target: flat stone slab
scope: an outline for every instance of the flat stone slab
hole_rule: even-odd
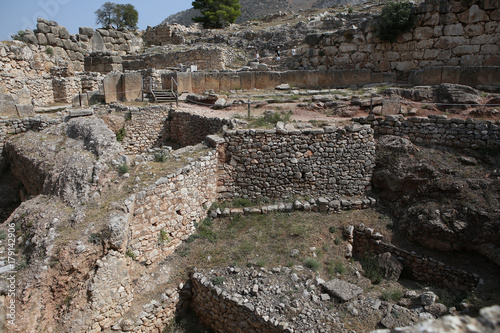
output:
[[[91,109],[79,109],[75,110],[71,110],[69,113],[69,115],[71,118],[76,117],[90,116],[93,115],[93,110]]]
[[[339,279],[334,279],[329,281],[322,284],[322,286],[328,294],[338,298],[344,302],[348,301],[362,293],[363,289],[358,286]]]

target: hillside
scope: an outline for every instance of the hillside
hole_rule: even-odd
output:
[[[252,19],[258,18],[281,11],[296,11],[316,8],[328,8],[340,5],[352,5],[367,2],[364,0],[277,0],[273,1],[265,0],[240,0],[242,15],[237,19],[236,23],[243,23]],[[176,23],[184,25],[190,25],[193,23],[191,19],[200,13],[192,8],[172,15],[166,18],[161,24],[169,24]]]

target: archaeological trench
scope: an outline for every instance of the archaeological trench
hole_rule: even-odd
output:
[[[426,0],[414,6],[418,25],[391,44],[377,39],[378,15],[367,10],[381,7],[377,2],[356,6],[354,11],[341,7],[317,12],[283,13],[221,31],[162,24],[139,34],[121,30],[82,28],[74,36],[56,22],[38,18],[36,31],[26,31],[21,41],[0,42],[0,212],[1,216],[0,331],[13,332],[494,332],[500,331],[500,7],[499,0],[442,1]],[[246,233],[251,235],[254,225],[265,223],[263,234],[279,234],[276,223],[294,224],[289,243],[282,245],[278,236],[273,240],[279,259],[267,262],[249,249],[243,258],[231,257],[221,263],[214,248],[228,229],[250,220]],[[284,55],[279,62],[271,56],[275,44],[283,45]],[[258,242],[234,240],[223,251]],[[252,59],[256,50],[263,55],[258,63]],[[308,235],[321,235],[319,244]],[[285,52],[297,46],[297,53]]]

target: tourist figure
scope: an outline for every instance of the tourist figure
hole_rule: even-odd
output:
[[[296,54],[296,49],[294,46],[292,49],[292,56],[295,56]]]
[[[276,60],[280,60],[280,46],[277,46],[275,52],[276,56]]]
[[[255,59],[258,63],[260,56],[258,50],[255,54]]]

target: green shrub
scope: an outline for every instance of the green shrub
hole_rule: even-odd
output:
[[[329,232],[331,233],[335,233],[337,230],[338,229],[334,226],[330,226],[329,228]]]
[[[221,285],[225,282],[225,278],[222,276],[219,276],[215,277],[211,280],[214,285]]]
[[[129,172],[129,167],[128,165],[124,163],[125,164],[120,165],[118,168],[118,172],[121,176],[122,175]]]
[[[320,267],[320,262],[317,260],[313,258],[307,258],[304,262],[304,266],[309,268],[315,271],[317,271]]]
[[[243,198],[238,198],[234,200],[232,206],[235,207],[250,207],[255,206],[255,203],[250,200],[251,199]]]
[[[19,30],[16,35],[11,35],[11,38],[14,40],[22,41],[23,37],[24,36],[26,32],[23,30]]]
[[[166,162],[168,158],[166,154],[162,151],[163,152],[157,153],[154,155],[154,159],[156,163],[157,162],[161,163]]]
[[[341,275],[345,273],[346,271],[346,269],[344,267],[342,262],[340,261],[336,261],[334,266],[335,270],[335,272],[341,274]]]
[[[101,243],[101,234],[99,233],[91,233],[88,238],[89,243],[97,245]]]
[[[136,256],[134,252],[131,249],[127,249],[126,254],[129,257],[135,260]]]
[[[379,266],[378,263],[374,257],[370,257],[369,255],[365,253],[365,254],[361,260],[361,262],[364,272],[364,274],[367,278],[371,280],[371,282],[375,284],[379,284],[383,279],[381,271]]]
[[[403,295],[401,291],[399,290],[394,290],[392,291],[384,291],[382,294],[381,299],[384,301],[392,301],[397,302],[401,299]]]
[[[334,241],[335,245],[337,245],[341,244],[342,240],[338,237],[336,237]]]
[[[123,141],[124,137],[125,139],[126,133],[126,132],[125,128],[123,128],[119,129],[116,133],[116,140],[119,142]]]
[[[378,33],[378,37],[383,40],[393,43],[398,35],[410,31],[415,26],[416,16],[412,11],[412,4],[405,0],[406,1],[397,2],[391,1],[386,4],[382,10],[381,19],[382,19]]]
[[[47,47],[46,49],[46,53],[49,55],[53,55],[54,53],[54,49],[51,47]]]
[[[158,244],[161,245],[167,244],[169,241],[169,237],[166,231],[162,229],[163,230],[160,230],[158,237]]]

